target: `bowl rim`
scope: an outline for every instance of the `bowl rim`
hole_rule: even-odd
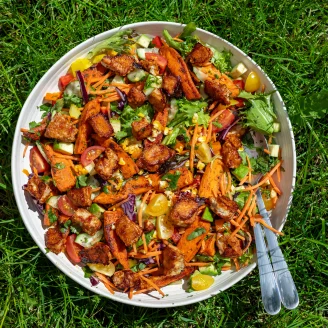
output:
[[[70,58],[92,45],[95,39],[99,42],[122,29],[133,29],[144,26],[157,24],[169,27],[184,27],[186,24],[164,21],[149,21],[145,22],[139,22],[121,26],[98,34],[82,42],[66,53],[52,65],[50,69],[46,72],[34,87],[25,101],[18,118],[16,125],[12,146],[11,172],[14,195],[18,209],[25,226],[33,240],[52,263],[67,276],[85,288],[93,292],[110,299],[116,301],[130,305],[152,308],[163,308],[182,306],[202,301],[216,295],[221,292],[229,288],[241,280],[247,275],[257,266],[255,262],[242,269],[239,276],[225,285],[223,289],[218,289],[217,291],[188,298],[178,303],[158,303],[156,302],[144,304],[142,302],[132,299],[126,299],[109,293],[105,293],[101,290],[91,286],[88,280],[84,279],[83,281],[70,270],[58,265],[55,258],[46,252],[44,245],[36,237],[31,227],[27,224],[25,216],[25,211],[22,203],[18,201],[18,196],[22,191],[22,186],[18,185],[18,176],[15,167],[17,158],[19,158],[17,143],[21,142],[21,133],[19,128],[23,120],[23,114],[27,109],[27,105],[34,97],[35,90],[39,88],[45,81],[48,75],[52,74],[57,71],[59,67],[63,66]],[[279,228],[281,230],[286,220],[291,206],[296,177],[296,155],[294,135],[291,123],[285,105],[279,92],[273,82],[260,66],[251,58],[235,45],[215,34],[197,27],[196,32],[200,31],[210,36],[220,40],[221,43],[228,45],[233,48],[245,57],[263,73],[275,91],[279,101],[286,116],[287,123],[290,133],[293,158],[292,167],[292,171],[291,192],[288,203],[285,216]]]

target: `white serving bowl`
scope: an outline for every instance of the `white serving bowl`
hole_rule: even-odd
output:
[[[184,28],[182,24],[167,22],[141,22],[110,30],[87,40],[70,51],[54,64],[38,83],[30,94],[23,107],[17,123],[13,144],[12,159],[12,179],[15,197],[21,215],[28,231],[41,250],[61,271],[84,287],[98,294],[123,303],[144,307],[163,308],[179,306],[195,303],[213,296],[235,284],[251,272],[257,264],[253,263],[237,272],[227,271],[215,278],[215,282],[208,290],[188,293],[179,285],[173,285],[163,288],[164,293],[169,295],[163,298],[156,292],[146,295],[140,294],[135,296],[130,300],[127,294],[117,292],[112,296],[102,284],[92,287],[88,279],[84,278],[84,274],[80,266],[73,266],[64,254],[56,255],[52,253],[46,253],[44,238],[45,231],[42,226],[42,222],[31,199],[22,191],[22,186],[27,183],[27,176],[21,172],[24,168],[30,170],[28,156],[22,157],[24,146],[20,129],[28,127],[28,123],[32,121],[40,121],[41,114],[37,108],[41,103],[46,92],[58,92],[58,78],[66,73],[73,61],[79,57],[83,57],[98,43],[106,39],[121,29],[134,29],[138,32],[154,35],[162,35],[163,29],[167,29],[173,35],[178,33]],[[282,99],[279,92],[275,92],[272,97],[279,122],[281,123],[281,132],[277,134],[277,143],[281,145],[284,171],[279,186],[283,192],[273,213],[271,220],[274,227],[281,230],[285,222],[292,198],[292,192],[295,184],[296,164],[296,158],[294,138],[291,125]],[[255,62],[239,49],[227,41],[211,33],[198,28],[195,33],[200,39],[221,50],[225,49],[232,52],[232,64],[243,62],[249,70],[256,71],[260,77],[268,92],[276,89],[271,80]]]

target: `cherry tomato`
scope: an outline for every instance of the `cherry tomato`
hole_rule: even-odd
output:
[[[245,83],[245,91],[250,92],[254,92],[260,88],[260,86],[261,82],[259,77],[257,73],[253,71],[251,71],[248,76]]]
[[[160,48],[162,46],[162,42],[159,36],[157,36],[153,38],[152,43],[152,45],[153,43],[155,47]]]
[[[58,207],[60,211],[60,212],[69,217],[74,215],[76,209],[77,209],[76,207],[68,197],[67,195],[62,195],[58,200]]]
[[[151,200],[147,206],[145,213],[154,216],[159,216],[165,214],[168,210],[168,200],[164,194],[156,194]]]
[[[31,149],[29,158],[30,162],[30,165],[32,169],[34,168],[36,169],[38,173],[43,173],[47,171],[50,171],[50,166],[43,156],[42,155],[36,145]]]
[[[236,102],[237,101],[239,102],[235,105],[237,108],[241,108],[245,106],[244,100],[240,98],[235,98]]]
[[[74,80],[74,76],[70,74],[66,74],[66,75],[60,77],[59,80],[59,85],[61,89],[65,89],[68,84],[72,81]]]
[[[225,109],[222,113],[218,118],[217,122],[222,125],[220,128],[214,125],[213,126],[213,132],[216,133],[223,130],[233,123],[233,122],[235,119],[235,115],[229,109]]]
[[[76,234],[69,235],[66,241],[66,251],[69,258],[74,264],[80,263],[81,261],[79,254],[79,251],[84,248],[83,247],[76,243],[75,244]]]
[[[243,80],[241,79],[235,79],[237,80],[233,80],[233,82],[239,89],[244,90],[245,84]]]
[[[145,56],[146,60],[155,60],[157,63],[160,69],[160,73],[161,75],[164,71],[167,65],[167,61],[166,58],[158,54],[152,53],[146,53]]]
[[[81,156],[81,162],[84,167],[85,167],[90,164],[93,160],[100,156],[100,155],[105,149],[105,147],[99,146],[91,146],[84,151]]]

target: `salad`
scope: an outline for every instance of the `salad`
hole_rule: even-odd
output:
[[[79,265],[93,285],[102,282],[111,294],[117,291],[126,292],[130,296],[156,290],[163,296],[162,287],[189,278],[189,292],[208,289],[214,282],[214,277],[226,270],[238,270],[250,262],[254,252],[252,226],[259,222],[280,235],[277,230],[267,226],[257,211],[255,191],[261,187],[267,211],[274,208],[281,193],[272,176],[280,180],[282,159],[280,146],[273,143],[274,135],[280,129],[271,100],[271,94],[266,94],[258,75],[241,63],[231,67],[231,52],[218,50],[196,37],[194,23],[189,23],[178,36],[173,36],[165,29],[162,36],[140,35],[131,30],[122,30],[96,46],[86,57],[75,60],[66,75],[59,77],[59,91],[45,94],[43,103],[39,108],[42,113],[42,121],[29,123],[29,127],[21,130],[26,142],[25,154],[29,148],[30,170],[23,169],[29,180],[23,187],[28,197],[32,197],[42,217],[47,251],[57,254],[64,252],[73,265]],[[267,149],[255,149],[249,131],[255,131],[266,136],[268,143]],[[258,183],[251,183],[256,174],[264,175]],[[251,156],[249,150],[257,152],[257,158]]]

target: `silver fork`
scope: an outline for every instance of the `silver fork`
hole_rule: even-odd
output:
[[[264,270],[270,271],[270,267],[273,267],[276,284],[278,288],[282,304],[288,309],[293,309],[297,307],[299,303],[298,293],[296,287],[278,243],[276,235],[270,230],[264,227],[264,230],[269,250],[271,256],[272,266],[268,267]],[[260,189],[256,190],[257,203],[260,214],[268,225],[272,227],[268,213],[265,207]],[[267,147],[267,142],[263,135],[256,133],[251,133],[255,146],[260,148]],[[256,224],[254,229],[255,235],[255,240],[260,239],[260,234],[262,237],[266,253],[267,251],[264,242],[262,230],[259,224]],[[272,296],[276,297],[276,291],[272,287],[273,282],[269,282],[264,289],[269,289]],[[246,149],[246,151],[250,157],[257,158],[257,152]],[[263,175],[258,175],[253,178],[252,184],[255,184]],[[263,291],[261,283],[262,298],[263,300],[263,292],[267,298],[267,291]],[[276,304],[276,309],[278,309],[278,305]],[[260,272],[260,280],[261,278],[261,270]],[[271,303],[273,308],[273,300]],[[259,263],[259,270],[260,268],[260,261]],[[276,298],[273,299],[277,302]],[[267,252],[266,256],[268,256]],[[280,308],[277,313],[279,312]]]

